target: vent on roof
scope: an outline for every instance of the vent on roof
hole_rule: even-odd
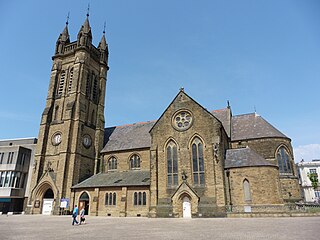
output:
[[[122,181],[122,179],[119,179],[114,182],[114,183],[118,183]]]
[[[146,177],[148,178],[144,178],[142,181],[142,182],[146,182],[150,180],[150,178]]]

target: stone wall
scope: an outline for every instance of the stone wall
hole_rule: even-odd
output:
[[[96,216],[101,216],[124,217],[135,217],[140,216],[144,217],[148,216],[150,199],[149,188],[147,187],[140,187],[119,187],[99,188],[95,188],[79,189],[75,190],[75,204],[79,204],[79,198],[83,192],[87,192],[89,196],[89,215]],[[134,192],[146,192],[146,205],[134,206]],[[116,193],[116,204],[112,205],[106,204],[106,193]]]
[[[282,196],[280,192],[280,183],[278,171],[277,167],[269,166],[260,166],[258,167],[251,167],[233,168],[229,169],[229,177],[231,197],[231,201],[233,206],[245,206],[264,205],[283,204]],[[244,196],[244,190],[243,183],[245,179],[248,180],[250,185],[251,201],[245,201]]]
[[[149,148],[146,149],[139,149],[124,151],[115,152],[111,153],[107,153],[103,155],[103,162],[104,160],[103,169],[104,167],[103,172],[108,172],[108,161],[111,157],[115,157],[117,160],[117,171],[125,171],[130,170],[130,163],[129,165],[130,158],[133,154],[137,154],[140,158],[140,170],[145,170],[149,171],[150,169],[150,152]]]
[[[155,211],[162,212],[160,216],[170,216],[172,210],[171,199],[176,190],[182,183],[182,172],[186,172],[187,182],[196,193],[203,199],[210,199],[210,203],[214,206],[225,206],[225,193],[223,171],[223,162],[224,152],[227,147],[227,138],[220,122],[208,112],[182,92],[180,92],[173,102],[167,109],[155,125],[151,132],[152,141],[151,152],[151,216]],[[200,138],[203,144],[205,177],[205,184],[201,186],[194,184],[193,179],[191,148],[192,141],[195,137]],[[178,165],[178,182],[177,186],[168,186],[166,148],[168,141],[173,141],[177,145]],[[185,109],[192,114],[193,120],[192,126],[188,130],[180,131],[173,127],[172,123],[174,114],[178,111]],[[176,215],[180,217],[181,213],[174,213]],[[158,210],[154,207],[158,205]]]

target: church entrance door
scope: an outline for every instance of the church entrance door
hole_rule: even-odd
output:
[[[188,197],[184,197],[183,200],[183,218],[191,218],[191,206],[190,199]]]
[[[88,215],[89,213],[89,197],[88,193],[85,192],[81,194],[79,201],[79,209],[80,211],[83,207],[85,210],[85,215]]]
[[[54,195],[52,189],[48,189],[45,193],[43,197],[43,201],[42,212],[43,215],[51,215],[52,213],[53,206],[54,200]]]

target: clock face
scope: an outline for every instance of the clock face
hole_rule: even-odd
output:
[[[54,134],[52,138],[52,144],[55,145],[59,145],[60,144],[62,139],[61,134],[62,133],[58,132]]]
[[[83,143],[84,147],[89,148],[90,147],[92,143],[92,139],[91,139],[90,135],[84,135],[83,139]]]

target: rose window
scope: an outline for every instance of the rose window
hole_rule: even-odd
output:
[[[185,110],[184,110],[177,112],[174,116],[172,122],[174,127],[178,130],[185,130],[189,128],[191,126],[193,118],[192,117],[191,113]]]

